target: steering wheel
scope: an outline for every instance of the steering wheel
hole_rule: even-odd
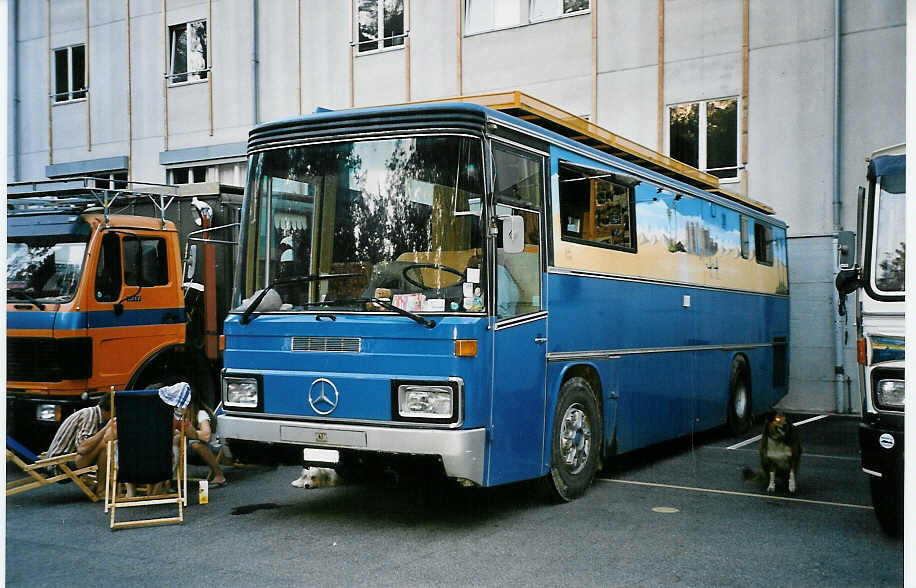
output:
[[[412,285],[422,289],[433,289],[433,287],[425,285],[422,281],[422,277],[419,277],[421,281],[417,281],[411,278],[408,274],[411,270],[429,269],[433,269],[454,274],[460,279],[454,285],[461,285],[464,281],[464,274],[460,271],[449,266],[439,264],[427,263],[415,263],[407,265],[403,268],[402,273],[403,279]]]

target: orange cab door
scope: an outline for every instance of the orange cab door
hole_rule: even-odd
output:
[[[93,291],[88,302],[88,328],[94,340],[94,355],[97,368],[92,385],[96,387],[124,387],[143,362],[165,348],[185,341],[185,315],[176,260],[178,243],[175,233],[111,230],[105,230],[102,234],[93,277]]]

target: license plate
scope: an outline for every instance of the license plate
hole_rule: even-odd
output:
[[[323,449],[305,448],[303,451],[303,461],[306,463],[329,464],[337,464],[339,461],[339,451],[335,450]]]

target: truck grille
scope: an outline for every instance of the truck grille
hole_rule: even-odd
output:
[[[297,352],[301,351],[316,352],[342,352],[359,353],[361,350],[361,339],[357,337],[292,337],[291,350]]]
[[[7,339],[7,381],[42,382],[57,382],[65,380],[90,378],[92,371],[92,340],[88,338],[69,338],[65,339],[12,337]]]

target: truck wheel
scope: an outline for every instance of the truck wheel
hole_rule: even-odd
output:
[[[580,377],[573,377],[566,381],[561,387],[554,417],[551,445],[551,469],[545,480],[549,498],[556,502],[567,502],[582,495],[594,479],[599,465],[599,457],[602,440],[601,422],[594,393],[586,380]]]
[[[752,419],[751,402],[751,394],[749,382],[749,370],[746,360],[738,355],[732,362],[729,380],[729,393],[727,422],[730,432],[735,436],[744,435],[750,427]]]
[[[870,476],[870,491],[875,514],[882,529],[888,536],[897,537],[901,536],[903,525],[903,483],[887,477],[881,478]]]

